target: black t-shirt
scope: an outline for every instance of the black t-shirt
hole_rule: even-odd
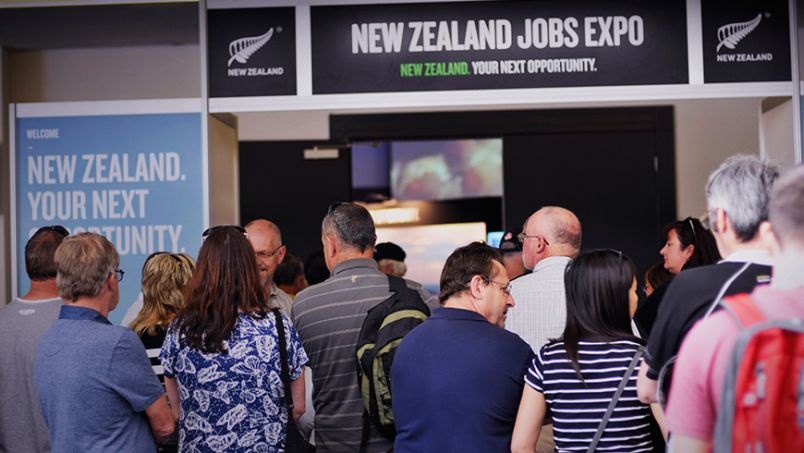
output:
[[[658,288],[639,305],[634,315],[634,321],[642,338],[649,338],[651,332],[656,321],[660,305],[665,294],[669,286],[670,281]]]
[[[659,372],[664,365],[677,355],[684,337],[696,322],[704,316],[725,284],[736,274],[741,272],[729,285],[723,296],[744,293],[750,293],[756,285],[769,283],[771,278],[771,266],[741,262],[722,262],[717,264],[699,267],[684,271],[677,275],[670,284],[662,300],[657,317],[649,338],[645,360],[650,367],[647,374],[650,379],[658,379]]]

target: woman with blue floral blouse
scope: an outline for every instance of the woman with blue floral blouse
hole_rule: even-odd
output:
[[[289,416],[284,398],[277,327],[266,294],[260,284],[255,254],[241,227],[227,226],[211,228],[204,233],[205,240],[200,250],[195,273],[186,290],[186,304],[169,328],[160,356],[165,371],[165,384],[171,401],[180,401],[179,449],[184,452],[284,452],[284,430]],[[292,415],[297,421],[305,409],[303,368],[308,360],[298,335],[289,318],[283,315],[294,411]]]

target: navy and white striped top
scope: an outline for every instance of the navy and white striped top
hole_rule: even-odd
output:
[[[580,380],[567,357],[565,346],[562,341],[554,341],[542,347],[525,377],[527,384],[537,391],[543,393],[553,421],[554,438],[557,452],[570,452],[585,451],[592,441],[598,426],[632,359],[641,344],[627,340],[605,342],[597,341],[581,341],[579,345],[579,366],[585,382]],[[649,407],[638,400],[636,386],[638,374],[635,370],[626,386],[597,446],[597,451],[635,452],[652,451],[650,424],[652,414]]]

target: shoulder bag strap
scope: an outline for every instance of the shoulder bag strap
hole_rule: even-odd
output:
[[[751,262],[746,262],[741,268],[726,281],[713,301],[713,302],[703,317],[703,319],[708,318],[715,309],[720,303],[724,296],[726,292],[731,285],[751,264]]]
[[[587,453],[593,453],[597,447],[598,444],[617,404],[640,359],[644,353],[644,348],[640,347],[631,361],[608,407],[606,412],[599,425],[592,441],[587,450]]]
[[[286,405],[288,406],[289,410],[292,410],[293,406],[290,383],[289,371],[287,353],[287,345],[285,335],[284,323],[280,312],[277,308],[272,310],[275,317],[278,334],[281,366],[281,379],[284,385]]]

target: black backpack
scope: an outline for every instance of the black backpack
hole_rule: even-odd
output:
[[[388,280],[392,295],[369,310],[360,331],[356,347],[357,369],[358,382],[364,404],[363,427],[361,451],[364,451],[368,441],[370,424],[386,437],[393,440],[396,433],[392,408],[390,373],[395,353],[403,337],[430,316],[430,310],[417,291],[408,288],[404,279],[389,275]]]

